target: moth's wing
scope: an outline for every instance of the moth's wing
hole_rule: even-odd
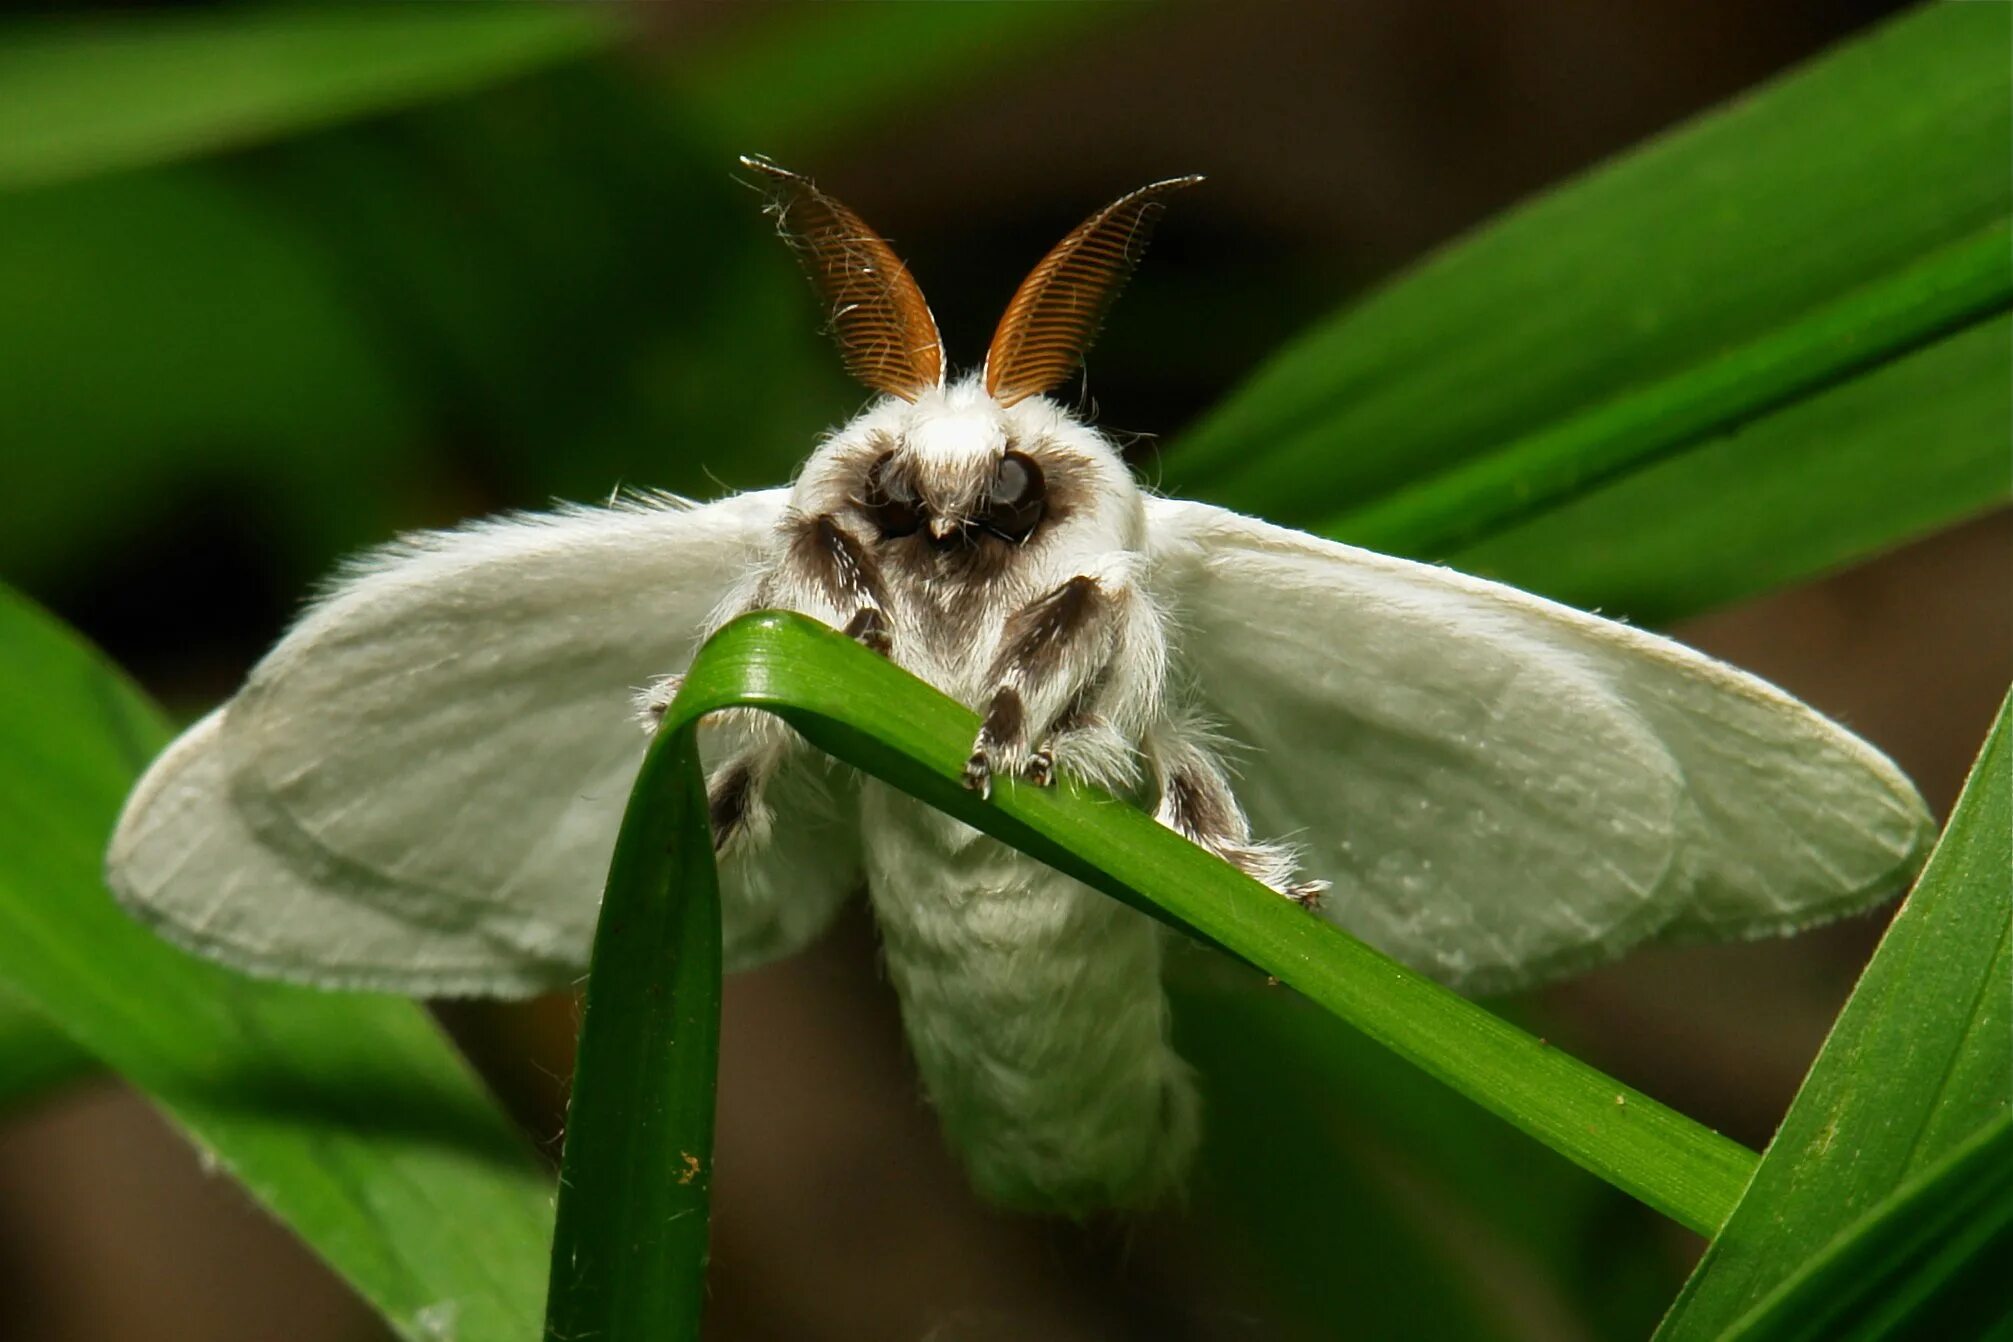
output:
[[[1176,625],[1177,655],[1206,714],[1226,738],[1255,835],[1297,844],[1310,874],[1333,881],[1323,913],[1372,944],[1465,992],[1506,991],[1615,957],[1645,939],[1731,938],[1779,933],[1862,909],[1896,893],[1919,867],[1934,829],[1921,799],[1893,764],[1866,743],[1768,684],[1668,640],[1487,581],[1334,543],[1201,504],[1156,499],[1149,504],[1150,585]]]
[[[779,490],[694,507],[666,499],[507,518],[409,540],[367,558],[303,615],[228,704],[189,730],[151,769],[128,802],[108,855],[108,879],[124,903],[172,939],[250,971],[332,985],[432,994],[522,993],[564,983],[584,967],[618,820],[646,741],[633,718],[632,695],[656,676],[682,670],[715,607],[760,558],[785,503]],[[794,865],[814,884],[801,892],[807,904],[833,905],[858,882],[850,820],[839,807],[827,822],[779,829],[777,842],[812,850]],[[775,901],[742,899],[734,871],[722,872],[727,943],[776,954],[809,935],[762,935]]]

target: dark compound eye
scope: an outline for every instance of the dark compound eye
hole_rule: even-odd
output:
[[[915,533],[921,526],[922,518],[914,492],[900,473],[890,470],[893,453],[884,453],[874,463],[867,476],[864,497],[865,508],[884,538],[897,538]]]
[[[1005,539],[1016,542],[1024,541],[1040,523],[1044,510],[1045,490],[1043,474],[1038,464],[1025,454],[1010,450],[1004,454],[996,471],[981,524],[988,530]]]

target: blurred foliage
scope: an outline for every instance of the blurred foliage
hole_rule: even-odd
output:
[[[48,18],[14,23],[0,46],[0,188],[14,189],[211,153],[478,87],[609,44],[618,33],[605,11],[548,5],[239,9],[225,13]]]
[[[1932,4],[1509,214],[1308,332],[1204,418],[1165,458],[1169,491],[1197,494],[1376,549],[1440,559],[1607,610],[1662,620],[1822,571],[2008,498],[2004,429],[2013,405],[2004,376],[2013,293],[2013,131],[2005,6]],[[1785,535],[1776,515],[1787,492],[1819,521],[1805,533]],[[1717,563],[1695,574],[1686,558],[1716,551]],[[1820,435],[1843,419],[1851,424],[1841,443]],[[1935,416],[1920,416],[1925,392],[1941,403]]]
[[[479,510],[649,486],[702,495],[784,479],[820,430],[860,403],[819,336],[798,276],[728,168],[736,152],[819,152],[979,81],[1008,82],[1049,44],[1138,21],[1147,6],[889,6],[778,9],[655,55],[595,11],[493,5],[106,15],[0,32],[0,430],[0,574],[43,595],[134,582],[168,643],[200,642],[211,565],[283,605],[343,550]],[[2008,497],[2007,6],[1928,7],[1515,213],[1317,325],[1160,456],[1164,485],[1649,619],[1673,619],[1872,554]],[[411,1336],[431,1335],[440,1298],[488,1299],[458,1319],[462,1338],[526,1336],[542,1285],[545,1194],[487,1100],[412,1007],[251,985],[151,942],[104,900],[95,866],[112,807],[163,728],[157,713],[60,630],[17,603],[0,607],[0,819],[17,838],[0,858],[2,1106],[76,1075],[86,1051],[143,1087]],[[1657,1226],[1576,1168],[1290,996],[1204,981],[1179,988],[1183,1046],[1207,1074],[1214,1132],[1197,1198],[1209,1234],[1301,1336],[1642,1334],[1674,1289]],[[1855,1259],[1854,1234],[1915,1234],[1950,1186],[1923,1161],[1963,1145],[1968,1120],[1844,1190],[1782,1140],[1750,1195],[1677,1315],[1729,1323],[1737,1311]],[[1173,385],[1199,385],[1265,321],[1337,300],[1316,260],[1266,258],[1227,282],[1163,267],[1121,309],[1110,347],[1136,336]],[[1921,974],[2007,973],[1967,952],[1905,972],[1884,952],[1791,1122],[1845,1121],[1853,1095],[1883,1096],[1838,1041],[1959,1023],[1909,1008]],[[1806,1178],[1846,1199],[1790,1242],[1759,1232]],[[313,1070],[396,1098],[392,1128]],[[981,220],[958,245],[989,257],[995,237]],[[1938,857],[1937,909],[1951,911],[1951,857]],[[2004,1079],[1979,1072],[1954,1088],[1997,1097]]]
[[[75,635],[13,594],[0,591],[0,829],[10,840],[0,852],[0,985],[160,1106],[202,1153],[296,1231],[407,1337],[437,1337],[451,1326],[462,1339],[524,1339],[536,1325],[548,1242],[550,1187],[547,1172],[421,1006],[401,999],[332,994],[250,979],[170,947],[113,904],[100,879],[106,837],[137,772],[169,737],[165,722],[134,688]]]

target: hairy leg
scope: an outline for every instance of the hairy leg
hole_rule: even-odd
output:
[[[1150,704],[1158,691],[1162,653],[1151,609],[1121,577],[1083,575],[1071,578],[1010,616],[985,681],[991,688],[983,721],[965,769],[965,785],[987,795],[995,772],[1013,772],[1044,786],[1052,781],[1058,761],[1108,786],[1127,780],[1132,773],[1132,754],[1123,719],[1140,717],[1139,705]]]
[[[1253,841],[1248,821],[1230,788],[1227,774],[1206,733],[1190,721],[1176,720],[1160,724],[1147,738],[1147,753],[1158,789],[1157,820],[1265,885],[1311,910],[1317,908],[1328,881],[1298,879],[1297,856],[1288,845]]]
[[[713,627],[755,610],[778,608],[804,611],[823,619],[873,651],[887,656],[893,644],[884,583],[870,552],[830,515],[788,516],[780,529],[781,551],[773,565],[755,578],[742,599],[731,604]],[[802,745],[794,732],[770,714],[730,709],[711,718],[707,725],[729,739],[724,762],[709,774],[708,792],[715,846],[718,852],[738,851],[766,839],[772,819],[764,795],[768,783]],[[637,697],[638,714],[646,730],[654,733],[683,681],[682,674],[659,678]]]

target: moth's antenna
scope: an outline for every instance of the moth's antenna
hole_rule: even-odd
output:
[[[768,178],[769,211],[826,305],[830,328],[849,374],[871,389],[913,401],[923,390],[943,384],[944,364],[937,325],[918,285],[889,245],[842,202],[820,190],[810,178],[790,172],[759,156],[742,156],[741,165]]]
[[[1192,175],[1159,181],[1120,198],[1094,214],[1057,244],[1027,276],[1009,303],[989,346],[985,369],[986,390],[1004,406],[1049,391],[1068,377],[1096,336],[1109,307],[1140,260],[1168,193],[1200,183],[1203,177]]]

